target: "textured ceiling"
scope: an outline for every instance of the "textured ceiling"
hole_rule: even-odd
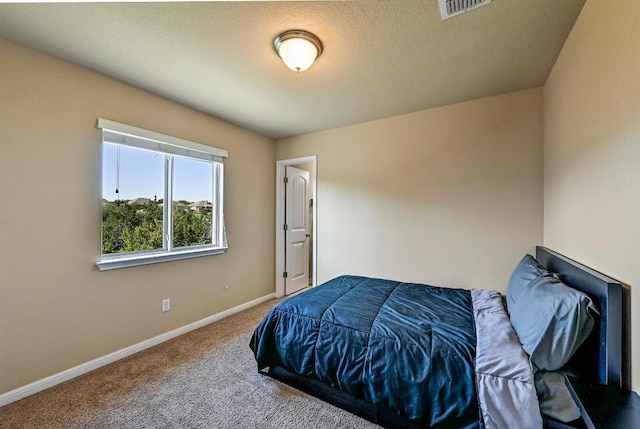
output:
[[[454,103],[543,85],[583,5],[586,0],[495,0],[490,4],[442,22],[437,0],[368,0],[327,2],[296,1],[134,3],[0,4],[0,36],[117,78],[272,138],[279,138],[368,121]],[[306,72],[295,74],[284,66],[273,50],[272,39],[286,29],[303,29],[314,33],[322,40],[325,50],[316,63]]]

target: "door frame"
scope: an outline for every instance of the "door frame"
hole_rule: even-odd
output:
[[[303,157],[281,160],[276,162],[276,221],[275,230],[276,234],[275,289],[275,294],[277,298],[283,297],[285,293],[285,280],[283,276],[285,269],[285,241],[283,231],[283,227],[285,220],[285,206],[284,208],[285,187],[284,178],[286,174],[286,166],[293,166],[308,163],[313,163],[314,167],[313,176],[313,185],[311,193],[313,200],[312,217],[313,215],[312,240],[312,288],[317,285],[317,193],[317,155],[312,155]]]

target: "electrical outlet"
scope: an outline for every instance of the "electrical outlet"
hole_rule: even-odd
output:
[[[165,312],[170,310],[170,299],[167,298],[162,300],[162,312]]]

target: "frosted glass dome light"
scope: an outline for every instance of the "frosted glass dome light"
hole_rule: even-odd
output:
[[[323,47],[319,39],[314,35],[302,30],[290,30],[279,34],[273,41],[274,49],[288,68],[298,73],[307,70],[322,53]]]

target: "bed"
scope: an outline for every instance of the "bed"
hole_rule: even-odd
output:
[[[454,427],[458,428],[505,427],[541,427],[544,423],[553,427],[556,421],[542,416],[538,388],[540,373],[554,375],[570,366],[573,374],[603,383],[621,383],[621,291],[619,283],[546,248],[537,247],[535,257],[525,256],[512,275],[507,293],[507,313],[502,296],[497,292],[448,288],[355,276],[342,276],[278,303],[255,329],[250,345],[255,355],[259,371],[385,427]]]

